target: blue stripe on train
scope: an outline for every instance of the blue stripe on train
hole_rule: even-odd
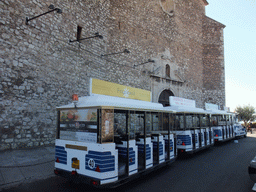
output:
[[[151,158],[151,147],[150,149],[149,144],[146,144],[146,160],[152,159]],[[138,146],[138,150],[139,154],[144,154],[144,144],[137,144]]]
[[[201,136],[201,141],[203,142],[204,141],[204,137],[203,133],[199,133]]]
[[[197,134],[192,134],[192,138],[196,137],[195,138],[195,143],[198,143],[198,138]]]
[[[162,142],[159,142],[159,154],[160,156],[163,155],[163,146]],[[153,142],[153,150],[157,150],[157,142]]]
[[[214,130],[214,136],[219,135],[217,136],[222,136],[222,130],[216,129],[218,130]]]
[[[181,143],[177,142],[177,145],[182,145],[183,141],[185,144],[186,145],[191,145],[192,144],[191,139],[192,138],[188,135],[177,135],[177,140],[181,140],[182,142]]]
[[[59,161],[59,163],[66,164],[67,164],[67,152],[66,152],[64,147],[60,146],[55,146],[55,163],[58,157]]]
[[[174,144],[171,138],[170,143],[170,152],[174,151],[173,150],[173,144]],[[168,140],[165,139],[165,144],[167,150],[168,144]]]
[[[117,147],[118,151],[118,154],[120,158],[127,159],[127,148],[123,147]],[[129,161],[130,159],[129,164],[129,166],[132,165],[136,164],[135,163],[135,150],[134,152],[133,148],[129,148]]]
[[[115,169],[115,156],[110,154],[112,153],[110,152],[103,152],[93,151],[89,150],[87,155],[85,155],[85,168],[88,170],[95,171],[97,167],[99,168],[100,172],[105,172],[114,171]],[[93,159],[95,163],[95,168],[91,169],[88,164],[88,161],[91,159]]]

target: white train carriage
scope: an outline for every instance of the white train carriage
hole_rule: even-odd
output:
[[[214,144],[213,135],[213,131],[211,127],[210,126],[210,113],[205,111],[206,110],[194,107],[176,106],[170,106],[164,108],[175,110],[176,112],[176,118],[175,125],[174,127],[177,138],[177,145],[178,153],[193,153],[202,149],[207,148]]]
[[[213,129],[214,135],[213,137],[215,142],[222,142],[233,139],[235,137],[233,124],[234,124],[233,114],[225,111],[220,110],[216,110],[210,109],[212,110],[206,110],[212,114],[211,117],[211,122]]]
[[[162,104],[115,97],[99,95],[80,97],[78,102],[63,106],[57,108],[58,114],[58,122],[55,152],[55,174],[69,179],[88,183],[100,187],[113,187],[140,176],[141,174],[167,164],[174,161],[176,157],[176,152],[175,135],[172,130],[174,115],[172,110],[164,111]]]

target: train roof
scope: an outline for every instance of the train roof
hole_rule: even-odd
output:
[[[123,109],[142,110],[147,110],[164,111],[165,109],[162,104],[145,101],[117,97],[102,95],[93,94],[95,95],[80,97],[77,103],[76,104],[76,108],[98,107],[113,107],[116,109]],[[70,103],[70,104],[57,107],[57,109],[62,109],[75,108],[74,103]],[[170,110],[170,112],[175,112],[174,110]]]
[[[164,107],[164,108],[172,110],[175,110],[178,114],[179,112],[184,113],[198,113],[203,114],[207,114],[211,113],[201,108],[192,107],[184,106],[166,106],[168,107]]]
[[[212,114],[216,114],[219,115],[217,114],[222,115],[227,115],[227,114],[231,115],[232,113],[222,110],[216,110],[213,109],[209,110],[205,110],[211,113]]]

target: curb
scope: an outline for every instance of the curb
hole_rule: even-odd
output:
[[[24,179],[22,179],[18,181],[7,183],[0,185],[0,191],[7,190],[11,188],[20,186],[21,185],[34,182],[38,180],[46,179],[57,176],[53,173],[52,174],[44,176],[34,177],[28,177]]]
[[[7,190],[11,188],[17,187],[25,184],[41,180],[50,178],[55,176],[54,171],[54,166],[55,158],[54,156],[55,152],[54,147],[39,147],[41,148],[25,149],[17,150],[5,151],[1,153],[0,164],[0,191]]]
[[[7,166],[0,166],[0,170],[2,168],[14,168],[27,167],[39,165],[48,163],[53,162],[54,162],[54,160],[50,160],[48,161],[42,162],[34,164],[22,165]]]

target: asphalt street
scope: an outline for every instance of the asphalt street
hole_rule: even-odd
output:
[[[171,165],[160,169],[127,184],[115,189],[105,190],[96,189],[93,187],[83,184],[74,184],[70,183],[65,179],[56,176],[48,179],[38,180],[31,183],[24,183],[14,188],[3,190],[5,192],[43,192],[47,191],[62,192],[101,191],[117,191],[134,192],[132,191],[140,192],[144,191],[171,192],[232,192],[247,192],[251,191],[254,184],[250,179],[248,173],[248,166],[250,162],[256,154],[256,137],[251,137],[249,132],[248,137],[239,139],[237,143],[231,141],[211,148],[191,156],[185,158],[179,159]]]

